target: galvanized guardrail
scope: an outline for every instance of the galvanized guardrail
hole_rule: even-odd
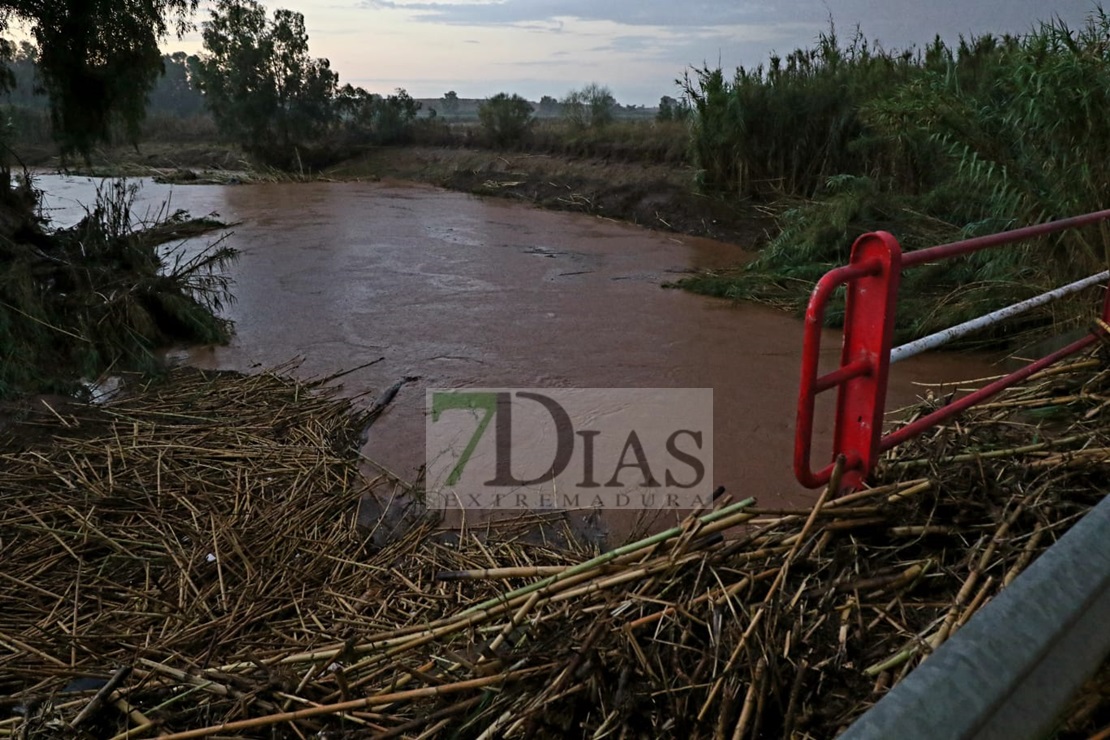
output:
[[[840,740],[1020,740],[1047,737],[1070,699],[1110,654],[1110,499],[1109,495],[1010,585],[842,735]]]

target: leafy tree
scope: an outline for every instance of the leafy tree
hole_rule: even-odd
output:
[[[457,93],[453,90],[446,93],[443,98],[443,106],[444,112],[448,115],[452,115],[456,114],[459,108],[459,99]]]
[[[3,73],[7,83],[6,96],[9,102],[13,105],[31,108],[47,108],[50,102],[43,94],[42,86],[37,82],[38,73],[37,69],[38,49],[28,41],[23,41],[16,47],[12,46],[12,52],[7,60],[7,68]]]
[[[219,0],[203,30],[205,52],[195,65],[197,79],[219,128],[250,151],[271,161],[288,156],[290,150],[319,136],[333,119],[338,75],[331,70],[328,60],[309,56],[303,14],[277,9],[271,22],[264,6],[254,0]]]
[[[656,120],[661,122],[676,121],[684,121],[688,119],[691,109],[688,103],[683,100],[678,100],[669,96],[663,96],[660,100],[656,116]]]
[[[675,103],[675,99],[669,96],[662,96],[660,100],[656,116],[656,120],[662,122],[672,121]]]
[[[190,28],[189,19],[199,0],[0,0],[0,34],[14,21],[26,22],[39,49],[39,71],[42,87],[48,95],[53,131],[64,153],[88,153],[96,142],[107,140],[116,124],[134,139],[144,116],[146,96],[162,72],[162,57],[158,44],[172,29],[180,35]],[[3,58],[10,58],[14,49],[9,42],[3,42]],[[1,82],[9,86],[13,80],[8,75]]]
[[[554,116],[558,115],[561,109],[561,105],[557,99],[548,95],[544,95],[539,102],[539,109],[538,111],[541,116]]]
[[[170,55],[164,55],[163,60],[164,72],[149,95],[147,109],[151,113],[157,112],[184,118],[198,115],[203,112],[205,104],[204,96],[190,81],[190,67],[194,68],[200,60],[195,56],[189,56],[180,51]]]
[[[395,93],[384,98],[376,95],[372,112],[372,129],[376,143],[387,145],[406,143],[410,137],[412,124],[422,105],[417,102],[403,89],[398,88]]]
[[[500,93],[485,101],[479,108],[478,114],[482,128],[493,144],[497,146],[506,146],[521,141],[533,123],[533,105],[517,94]]]
[[[616,105],[615,98],[607,87],[601,86],[596,83],[591,83],[580,90],[570,92],[562,102],[564,115],[572,126],[580,128],[602,128],[612,122]]]
[[[334,110],[342,123],[358,117],[364,107],[371,102],[372,95],[364,89],[347,83],[337,89],[334,98]]]
[[[362,88],[348,84],[340,88],[335,98],[335,108],[343,128],[350,138],[382,145],[402,144],[410,138],[412,124],[422,106],[403,89],[399,89],[392,95],[385,97],[368,92]]]

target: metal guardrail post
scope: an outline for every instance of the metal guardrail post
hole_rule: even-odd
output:
[[[1110,495],[1062,538],[841,736],[841,740],[941,740],[1016,740],[1046,737],[1068,702],[1110,653]]]
[[[834,466],[830,464],[815,472],[811,466],[811,450],[816,396],[820,393],[838,387],[851,378],[870,372],[870,365],[866,362],[841,367],[836,371],[819,377],[818,373],[825,312],[829,298],[837,288],[858,279],[875,274],[883,268],[877,260],[870,263],[841,267],[828,272],[816,285],[807,310],[804,328],[802,367],[797,414],[794,461],[795,476],[805,487],[816,488],[825,485],[830,480]],[[863,464],[858,455],[845,453],[846,470],[854,470]]]
[[[844,454],[846,463],[841,483],[844,488],[856,488],[877,461],[881,434],[902,256],[900,245],[890,233],[876,232],[861,236],[854,244],[850,265],[829,271],[816,285],[807,309],[803,342],[802,367],[795,441],[794,468],[797,479],[808,488],[820,487],[829,481],[834,467],[831,463],[815,473],[811,467],[811,449],[816,394],[838,387],[837,422],[834,434],[834,456]],[[825,310],[832,293],[841,285],[847,286],[841,367],[827,375],[819,376],[818,369]]]
[[[843,489],[856,489],[876,464],[880,453],[879,442],[883,428],[889,370],[902,268],[902,251],[896,237],[881,231],[862,235],[852,247],[851,265],[877,262],[882,266],[876,273],[849,283],[847,288],[841,368],[855,365],[867,368],[867,372],[851,377],[841,385],[838,394],[834,446],[835,452],[859,457],[860,466],[845,470],[841,483]]]

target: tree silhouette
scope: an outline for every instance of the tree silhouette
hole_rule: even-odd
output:
[[[196,76],[217,124],[223,133],[253,152],[270,160],[288,155],[290,149],[319,135],[333,119],[338,78],[326,59],[312,58],[308,52],[308,37],[302,14],[286,10],[276,11],[272,20],[268,19],[265,7],[254,0],[219,0],[203,30],[204,52],[195,65]]]
[[[87,154],[95,143],[107,140],[117,124],[134,140],[144,115],[146,96],[162,72],[162,56],[158,43],[172,31],[182,34],[190,28],[189,20],[198,0],[0,0],[0,32],[6,31],[12,21],[27,23],[39,50],[39,70],[42,86],[49,97],[53,132],[64,153]],[[3,51],[9,59],[14,45],[5,41]],[[2,82],[11,84],[10,76]]]

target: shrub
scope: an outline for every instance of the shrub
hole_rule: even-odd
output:
[[[752,196],[771,193],[810,196],[818,191],[828,177],[844,173],[868,175],[887,152],[882,142],[870,138],[861,120],[861,106],[908,80],[918,68],[912,56],[875,49],[858,33],[843,47],[832,27],[813,49],[798,49],[784,58],[773,56],[766,67],[739,68],[730,81],[720,69],[704,68],[685,78],[684,89],[694,109],[693,153],[704,187]]]
[[[160,245],[221,226],[210,220],[188,220],[182,211],[168,215],[143,230],[135,229],[132,209],[137,186],[113,180],[98,190],[96,205],[81,222],[70,228],[46,232],[33,220],[14,228],[10,221],[4,228],[6,238],[0,239],[0,399],[26,392],[73,390],[74,380],[82,375],[93,378],[108,369],[150,370],[159,365],[153,350],[181,342],[224,342],[229,338],[230,324],[216,315],[231,298],[228,278],[223,270],[235,256],[235,251],[218,243],[191,256],[179,247],[160,250]],[[0,210],[8,217],[33,211],[26,207],[40,202],[28,176],[19,187],[0,189]]]
[[[527,100],[516,94],[499,93],[486,101],[479,107],[479,119],[483,132],[493,145],[501,147],[521,142],[529,131],[533,122],[533,107]]]
[[[612,122],[616,105],[616,101],[609,88],[591,83],[580,90],[570,92],[562,102],[564,116],[571,125],[577,128],[603,128]]]

